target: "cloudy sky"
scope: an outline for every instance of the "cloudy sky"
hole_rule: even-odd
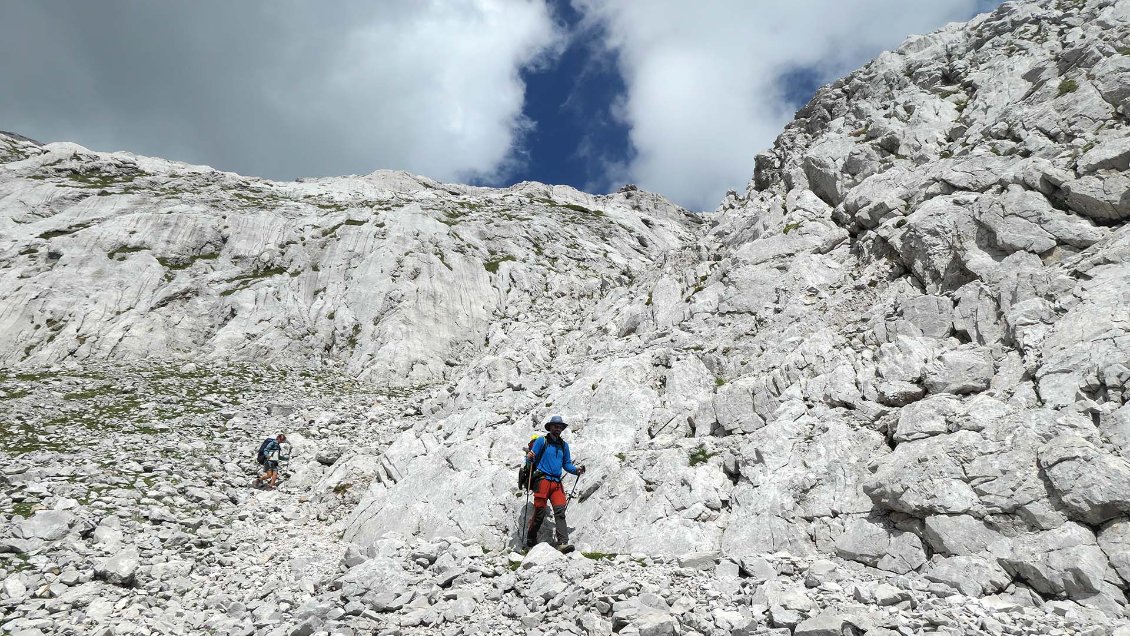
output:
[[[504,186],[523,180],[564,183],[599,194],[631,181],[694,209],[714,209],[727,189],[742,189],[752,173],[753,160],[819,85],[844,74],[913,33],[924,33],[995,7],[1000,0],[506,0],[346,0],[330,3],[307,0],[166,0],[3,0],[0,4],[0,128],[45,141],[73,141],[100,151],[126,150],[275,179],[367,173],[380,168],[402,169],[442,180]]]

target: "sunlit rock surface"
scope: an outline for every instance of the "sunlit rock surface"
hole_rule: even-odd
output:
[[[277,184],[160,160],[0,137],[0,360],[11,371],[0,388],[19,425],[8,437],[6,554],[69,549],[73,589],[177,590],[195,573],[213,582],[187,604],[226,609],[206,627],[236,633],[313,633],[343,626],[413,633],[551,624],[564,633],[824,633],[851,624],[872,634],[950,626],[962,633],[1024,633],[1029,628],[1106,635],[1126,621],[1130,508],[1130,193],[1127,115],[1130,108],[1130,1],[1016,3],[908,42],[819,92],[755,164],[751,183],[712,212],[696,215],[632,187],[601,197],[528,182],[500,190],[443,184],[399,172]],[[574,456],[589,472],[567,482],[572,540],[593,559],[508,556],[519,537],[524,499],[513,483],[525,444],[551,413],[565,416]],[[186,477],[171,494],[140,482],[174,469],[157,460],[110,465],[133,487],[79,496],[32,467],[74,461],[66,433],[102,419],[131,454],[190,430],[205,484]],[[275,430],[297,430],[302,457],[283,491],[248,497],[238,492],[253,445]],[[263,571],[253,519],[223,529],[249,501],[283,517],[286,574]],[[53,577],[12,570],[5,577],[4,596],[23,627],[36,628],[29,598],[69,598]],[[165,553],[186,544],[205,557],[223,554],[212,539],[238,547],[212,570]],[[216,506],[207,517],[163,511],[154,495]],[[93,602],[75,624],[105,624],[127,607]],[[266,585],[292,586],[284,609],[262,601]],[[139,376],[110,370],[160,364],[174,370]],[[110,397],[121,385],[133,410],[124,414]],[[621,585],[601,560],[633,572]],[[138,518],[108,515],[117,506]]]

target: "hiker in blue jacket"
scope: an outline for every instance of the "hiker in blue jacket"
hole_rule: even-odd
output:
[[[555,548],[562,549],[568,548],[568,528],[565,515],[567,499],[562,482],[563,470],[576,475],[584,474],[585,470],[584,466],[575,466],[572,461],[569,445],[560,437],[567,425],[561,416],[555,414],[545,426],[549,434],[536,440],[527,453],[527,459],[532,462],[536,462],[534,477],[537,482],[534,499],[534,514],[526,534],[527,548],[532,548],[537,542],[538,533],[547,513],[547,501],[553,505],[556,536]]]

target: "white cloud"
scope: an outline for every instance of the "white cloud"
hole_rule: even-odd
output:
[[[72,140],[102,150],[124,149],[276,178],[368,172],[380,168],[403,169],[445,180],[492,179],[505,172],[530,124],[522,115],[525,88],[518,72],[560,52],[565,37],[544,0],[355,0],[327,6],[317,2],[122,2],[58,4],[16,0],[5,4],[5,20],[0,23],[0,118],[5,128],[47,141]]]
[[[588,21],[603,27],[604,44],[615,53],[628,90],[622,114],[636,153],[623,174],[609,175],[612,182],[627,178],[695,209],[713,209],[728,189],[742,189],[752,174],[754,156],[769,145],[793,114],[776,82],[781,74],[797,68],[814,67],[828,81],[861,65],[882,50],[896,47],[909,34],[930,32],[950,21],[969,18],[985,0],[908,1],[904,0],[798,0],[790,3],[767,0],[716,0],[692,3],[681,0],[572,0]]]
[[[359,128],[355,151],[361,153],[371,142],[387,143],[396,149],[398,163],[412,171],[442,179],[496,178],[506,167],[516,142],[530,123],[522,117],[524,86],[518,75],[519,68],[535,64],[562,42],[543,3],[481,0],[471,3],[420,3],[418,11],[401,20],[375,22],[350,34],[330,65],[334,70],[321,97],[309,95]],[[340,103],[348,104],[348,111],[341,112]]]

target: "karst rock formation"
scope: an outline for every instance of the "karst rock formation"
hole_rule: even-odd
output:
[[[348,484],[348,507],[337,529],[360,552],[385,549],[391,536],[430,541],[452,536],[492,551],[515,545],[522,508],[513,483],[525,444],[552,413],[565,417],[574,456],[587,466],[569,510],[574,542],[592,551],[671,558],[710,553],[752,570],[765,553],[855,562],[883,572],[922,578],[965,595],[1067,600],[1124,621],[1130,578],[1130,0],[1017,2],[907,42],[818,92],[767,150],[751,158],[752,180],[712,212],[696,214],[630,186],[605,197],[529,182],[501,190],[441,183],[399,172],[277,183],[156,159],[0,135],[0,363],[14,370],[165,361],[255,364],[352,376],[397,408],[383,411],[381,443],[352,439],[341,457],[303,477],[323,494]]]

